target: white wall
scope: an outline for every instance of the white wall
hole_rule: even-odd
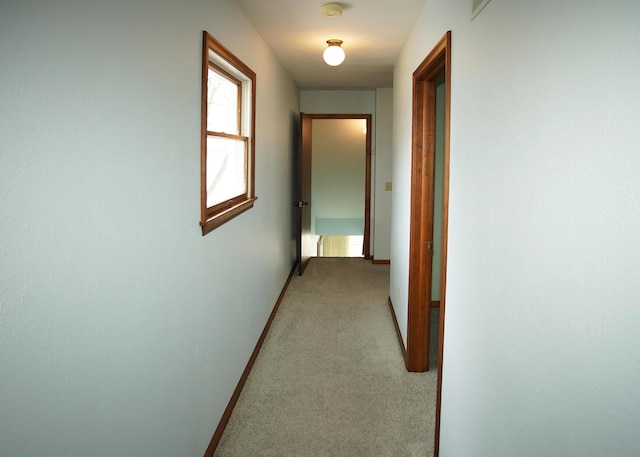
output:
[[[291,247],[292,155],[291,113],[298,112],[297,89],[231,0],[81,2],[3,2],[0,6],[0,157],[0,201],[2,210],[0,240],[0,456],[202,456],[294,261]],[[199,226],[199,161],[201,44],[203,30],[209,31],[257,72],[257,206],[203,238]]]
[[[401,299],[393,298],[402,329],[406,328],[411,118],[411,74],[445,32],[452,29],[451,148],[448,273],[442,408],[441,457],[572,455],[589,456],[635,456],[640,448],[640,347],[637,336],[640,325],[640,87],[637,80],[640,73],[640,3],[628,1],[541,2],[492,0],[472,23],[468,1],[429,0],[394,70],[394,113],[392,291],[401,288]]]
[[[393,88],[381,88],[376,90],[376,122],[375,137],[376,151],[374,163],[373,192],[375,196],[374,218],[372,231],[374,235],[374,259],[379,260],[389,260],[391,243],[391,191],[385,191],[385,182],[392,182],[392,156],[393,98]]]
[[[309,114],[370,114],[375,115],[375,91],[369,90],[322,91],[304,90],[300,92],[300,111]]]
[[[378,179],[391,180],[390,118],[392,94],[391,89],[379,89],[375,90],[327,91],[300,91],[300,111],[310,114],[372,114],[373,131],[372,140],[372,184],[371,239],[370,248],[372,256],[376,259],[389,259],[390,248],[391,218],[391,197],[384,190],[384,182]],[[377,118],[380,117],[380,125]]]

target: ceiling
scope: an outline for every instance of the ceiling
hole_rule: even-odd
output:
[[[393,66],[399,55],[427,0],[351,0],[341,3],[344,9],[341,17],[324,17],[321,6],[328,0],[234,0],[302,90],[343,89],[368,89],[392,87],[393,77]],[[346,54],[345,62],[337,67],[330,67],[321,59],[328,39],[340,39],[345,42],[342,46]]]

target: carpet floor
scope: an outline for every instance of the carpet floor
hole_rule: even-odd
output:
[[[389,290],[389,265],[377,265],[360,258],[313,258],[304,275],[293,277],[215,453],[215,457],[374,457],[423,457],[432,455],[435,417],[436,369],[424,373],[410,373],[406,371],[387,301]],[[432,340],[432,361],[436,358],[437,334]],[[437,309],[433,319],[437,323]]]

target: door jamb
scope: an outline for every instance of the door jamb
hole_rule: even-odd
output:
[[[439,329],[437,386],[434,457],[438,457],[439,449],[444,331],[446,296],[446,278],[448,227],[450,144],[451,49],[451,31],[448,31],[413,73],[412,156],[411,211],[408,310],[407,350],[406,363],[408,371],[427,371],[429,361],[430,297],[426,294],[430,287],[425,286],[423,266],[431,257],[425,247],[428,240],[420,222],[424,219],[425,203],[425,195],[433,194],[433,177],[422,173],[415,173],[416,166],[420,167],[425,156],[435,154],[435,97],[436,78],[444,73],[445,83],[444,157],[442,239]]]

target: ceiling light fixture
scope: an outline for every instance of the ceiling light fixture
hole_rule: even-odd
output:
[[[341,64],[345,59],[345,53],[341,46],[343,42],[342,40],[335,39],[327,40],[328,47],[324,50],[323,54],[323,58],[326,63],[331,66],[337,66]]]
[[[343,11],[343,5],[339,3],[326,3],[321,5],[322,12],[324,16],[333,18],[334,17],[338,17],[342,15]]]

